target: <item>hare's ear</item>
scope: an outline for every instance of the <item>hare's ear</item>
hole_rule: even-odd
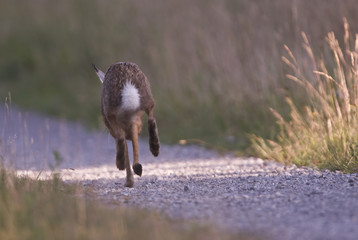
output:
[[[97,75],[102,83],[103,83],[105,76],[106,75],[93,64],[92,65],[95,70]]]

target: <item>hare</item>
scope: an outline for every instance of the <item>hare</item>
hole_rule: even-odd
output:
[[[142,175],[142,166],[139,162],[138,143],[138,136],[142,129],[142,118],[144,111],[148,116],[149,144],[150,150],[155,157],[159,155],[160,142],[159,141],[156,120],[153,114],[154,104],[154,100],[151,92],[150,85],[145,75],[136,64],[128,62],[121,62],[111,65],[105,74],[94,65],[93,66],[102,84],[101,105],[101,111],[104,122],[110,133],[116,141],[116,165],[119,170],[126,170],[126,178],[125,187],[133,187],[134,183],[134,179],[129,159],[127,144],[126,140],[131,140],[133,148],[133,167],[134,173],[140,176]]]

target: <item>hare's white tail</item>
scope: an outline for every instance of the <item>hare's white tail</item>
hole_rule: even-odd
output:
[[[140,104],[140,95],[137,88],[131,83],[132,82],[127,81],[124,86],[121,92],[122,99],[122,103],[121,108],[124,110],[135,110],[139,108]]]

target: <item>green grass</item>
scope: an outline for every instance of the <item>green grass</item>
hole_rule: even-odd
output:
[[[297,91],[295,85],[285,81],[286,68],[280,58],[284,50],[282,44],[287,44],[294,53],[301,54],[299,36],[301,29],[311,37],[313,45],[319,48],[326,32],[334,30],[338,36],[343,36],[341,29],[343,15],[352,23],[358,22],[355,1],[307,1],[302,2],[282,0],[274,1],[226,0],[166,1],[162,0],[105,2],[94,0],[66,0],[54,3],[42,0],[28,2],[3,0],[0,9],[0,99],[4,99],[11,91],[13,102],[21,107],[85,123],[89,127],[101,126],[99,103],[101,86],[90,65],[94,63],[104,70],[112,63],[118,61],[132,61],[138,63],[150,79],[156,103],[156,112],[162,142],[175,143],[182,139],[200,139],[216,146],[244,151],[251,145],[246,133],[252,133],[265,137],[274,137],[278,130],[268,108],[273,107],[287,116],[289,109],[284,101],[285,94],[294,94],[294,98],[305,104],[304,91]]]
[[[103,128],[99,107],[101,86],[91,66],[93,62],[104,71],[112,63],[118,61],[130,61],[138,63],[150,80],[156,103],[155,113],[157,117],[161,142],[176,143],[182,139],[191,139],[219,149],[234,150],[242,154],[257,154],[252,150],[249,135],[254,134],[261,137],[277,140],[280,129],[269,109],[276,109],[286,120],[290,116],[290,107],[285,100],[288,95],[299,109],[310,103],[304,88],[298,88],[296,83],[286,80],[286,73],[292,70],[280,59],[285,52],[284,43],[288,46],[302,66],[310,66],[311,59],[302,51],[300,37],[302,31],[306,32],[315,55],[328,53],[324,38],[328,32],[334,31],[339,42],[344,42],[343,16],[350,22],[352,32],[358,32],[358,6],[355,1],[316,0],[308,1],[279,0],[275,1],[227,0],[184,0],[179,2],[174,0],[132,1],[66,0],[54,3],[43,0],[36,0],[31,2],[3,0],[0,9],[0,99],[4,99],[11,91],[13,103],[21,107],[84,123],[91,128]]]
[[[271,109],[281,130],[276,141],[266,140],[260,137],[252,136],[253,145],[258,153],[263,157],[276,160],[283,163],[293,163],[299,165],[309,165],[321,168],[346,172],[358,172],[358,64],[358,35],[351,37],[348,24],[345,20],[345,32],[344,41],[341,47],[333,32],[329,33],[327,37],[327,53],[315,55],[305,34],[303,34],[303,46],[311,60],[311,64],[305,65],[291,53],[287,47],[287,56],[283,57],[283,61],[290,67],[293,73],[286,76],[300,85],[306,90],[310,105],[302,109],[298,109],[291,98],[286,98],[291,110],[290,115],[290,120],[286,120],[275,110]]]
[[[96,196],[88,189],[75,185],[64,184],[55,174],[52,180],[35,180],[24,177],[17,177],[13,173],[0,169],[0,238],[9,240],[16,239],[83,239],[164,239],[246,239],[259,239],[251,234],[231,234],[225,233],[211,226],[188,221],[171,220],[157,213],[123,207],[116,204],[108,206],[95,200]]]

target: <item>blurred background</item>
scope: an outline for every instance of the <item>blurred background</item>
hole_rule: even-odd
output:
[[[278,129],[269,107],[274,108],[287,117],[289,110],[284,97],[290,95],[300,107],[307,104],[304,90],[285,77],[289,68],[281,61],[281,56],[286,54],[284,43],[288,46],[303,65],[310,62],[302,49],[301,31],[305,31],[313,48],[317,53],[328,52],[324,39],[328,32],[334,31],[339,41],[343,43],[343,17],[347,17],[352,33],[358,32],[358,3],[353,0],[202,0],[124,0],[120,1],[76,0],[51,1],[45,0],[0,0],[0,98],[2,102],[11,94],[12,104],[25,109],[41,112],[53,116],[81,122],[91,129],[104,129],[100,115],[100,97],[101,85],[91,66],[95,64],[104,71],[114,62],[129,61],[137,63],[150,80],[156,103],[155,114],[157,118],[161,140],[166,143],[176,143],[181,139],[197,139],[219,148],[234,150],[239,154],[251,154],[248,133],[274,139]]]

